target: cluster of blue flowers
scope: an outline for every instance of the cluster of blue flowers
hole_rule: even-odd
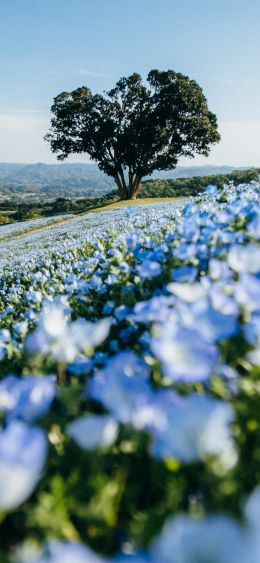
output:
[[[0,226],[0,240],[5,240],[10,239],[14,236],[20,235],[35,229],[40,229],[44,227],[49,226],[58,222],[63,221],[70,218],[74,218],[72,214],[62,214],[64,215],[59,215],[24,221],[16,222]]]
[[[249,185],[229,185],[220,190],[210,185],[203,196],[180,203],[159,204],[104,212],[74,219],[66,224],[5,241],[0,244],[0,367],[2,375],[0,382],[0,513],[4,525],[23,526],[24,534],[6,541],[5,554],[13,563],[98,563],[113,561],[139,563],[201,563],[207,561],[217,563],[256,563],[260,560],[259,521],[259,456],[260,360],[260,184],[253,182]],[[89,514],[83,517],[84,507],[76,508],[80,498],[68,499],[74,486],[77,465],[80,477],[100,488],[97,502],[86,492]],[[136,471],[135,478],[148,493],[133,492],[137,505],[127,509],[132,484],[125,460],[132,460]],[[49,529],[47,522],[57,510],[49,499],[51,494],[58,495],[57,507],[64,503],[61,525]],[[165,478],[164,502],[154,492],[158,470]],[[50,483],[55,483],[55,472],[66,484],[50,494]],[[171,501],[173,478],[179,486],[178,498]],[[114,506],[110,511],[99,507],[100,497]],[[106,546],[102,538],[113,536],[112,544]],[[99,463],[107,467],[99,478]]]

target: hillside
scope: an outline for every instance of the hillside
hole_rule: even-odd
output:
[[[259,409],[259,298],[260,249],[259,245],[260,185],[256,182],[249,185],[227,186],[221,190],[211,189],[191,205],[178,201],[132,205],[68,218],[57,223],[32,222],[30,232],[21,223],[11,231],[1,226],[0,261],[1,292],[0,377],[1,416],[0,459],[1,563],[181,563],[257,563],[259,559]],[[122,552],[121,537],[130,539],[139,551],[135,554]],[[167,558],[175,548],[180,554],[188,545],[188,557]],[[243,554],[242,558],[230,558],[230,552]],[[253,557],[245,555],[250,541]],[[100,546],[105,548],[99,557]]]
[[[194,176],[190,178],[163,179],[151,180],[147,180],[143,182],[138,197],[142,198],[151,197],[149,198],[185,196],[195,196],[201,193],[207,185],[212,184],[216,185],[220,188],[229,183],[234,181],[235,185],[242,184],[247,184],[252,181],[258,181],[260,172],[259,168],[244,170],[238,169],[228,173],[219,173],[212,175]]]
[[[93,196],[96,197],[107,194],[114,188],[114,181],[99,170],[97,165],[88,163],[80,164],[75,163],[49,164],[40,163],[32,164],[8,163],[0,163],[0,195],[4,196],[13,195],[25,195],[29,193],[35,197],[42,198],[69,197]],[[178,167],[171,171],[160,171],[154,172],[150,179],[171,179],[204,176],[208,176],[214,174],[225,174],[232,171],[234,167],[220,166],[195,166],[191,167]]]

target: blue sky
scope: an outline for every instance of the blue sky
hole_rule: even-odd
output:
[[[217,114],[222,136],[221,144],[212,150],[211,156],[207,159],[201,157],[195,158],[192,164],[211,164],[260,165],[260,35],[259,31],[260,13],[260,0],[37,0],[0,0],[0,161],[55,162],[55,158],[41,138],[48,128],[50,116],[49,110],[54,96],[64,90],[70,90],[84,84],[97,92],[110,88],[119,77],[136,71],[145,76],[151,68],[167,69],[172,68],[197,80],[204,90],[211,110]],[[187,159],[180,164],[191,164]]]

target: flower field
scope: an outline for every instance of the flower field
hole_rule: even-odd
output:
[[[60,215],[47,217],[25,221],[18,222],[5,225],[0,225],[0,241],[10,239],[15,235],[20,235],[25,233],[28,231],[41,228],[72,217],[74,216],[70,214]]]
[[[2,241],[0,245],[0,414],[1,418],[0,445],[0,561],[4,563],[225,563],[256,563],[260,561],[260,383],[260,185],[254,181],[250,185],[226,186],[221,190],[209,185],[202,197],[183,203],[165,203],[108,211],[76,218],[53,228]]]

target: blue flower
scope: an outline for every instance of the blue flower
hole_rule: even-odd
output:
[[[204,192],[205,194],[214,196],[216,195],[218,191],[218,187],[216,185],[212,185],[210,184],[205,188]]]
[[[41,476],[47,453],[47,440],[43,431],[38,428],[29,428],[23,421],[13,421],[8,425],[6,429],[0,432],[0,510],[6,510],[15,509],[29,497],[35,488]]]
[[[110,415],[100,415],[88,414],[75,420],[67,426],[67,432],[83,449],[91,449],[99,447],[107,447],[112,445],[117,438],[118,430],[118,424]]]
[[[214,370],[218,357],[218,350],[214,345],[204,340],[198,330],[180,327],[177,323],[169,321],[164,324],[159,330],[159,335],[153,337],[151,343],[151,348],[155,355],[161,362],[164,375],[173,381],[190,382],[202,381],[209,378]]]
[[[214,515],[210,517],[202,519],[194,519],[187,515],[180,515],[166,522],[159,537],[154,543],[152,547],[152,560],[156,563],[233,563],[243,562],[240,558],[241,554],[244,550],[244,546],[243,539],[240,527],[231,519],[227,517]]]
[[[0,407],[7,415],[9,419],[20,418],[27,422],[32,422],[46,414],[50,407],[55,395],[55,378],[51,376],[40,377],[30,376],[20,378],[13,376],[8,376],[0,382]]]
[[[198,272],[198,268],[192,265],[188,266],[189,265],[184,265],[174,269],[172,272],[172,280],[176,282],[187,282],[192,283],[194,282]]]
[[[234,336],[238,330],[238,325],[237,314],[225,314],[213,308],[208,302],[204,300],[193,305],[192,309],[193,319],[190,326],[196,330],[196,327],[199,327],[199,332],[204,340],[210,342],[217,342]]]
[[[131,422],[133,414],[136,410],[138,402],[142,396],[150,391],[149,380],[148,382],[149,368],[145,363],[132,352],[121,352],[116,356],[108,360],[104,368],[95,373],[93,379],[89,381],[87,390],[90,396],[97,401],[102,403],[120,422]]]
[[[236,463],[237,459],[236,453],[231,435],[230,424],[233,419],[233,409],[223,401],[214,400],[210,397],[193,393],[187,396],[182,397],[171,391],[162,390],[146,396],[139,404],[139,408],[136,412],[133,420],[136,427],[148,429],[153,438],[152,452],[156,457],[164,459],[175,458],[184,462],[190,462],[213,455],[220,456],[225,467],[231,467]]]
[[[31,563],[105,563],[107,560],[100,556],[96,554],[86,546],[80,543],[76,542],[70,542],[66,541],[62,542],[52,540],[46,547],[43,553],[35,560]]]
[[[148,553],[142,552],[137,552],[139,553],[124,554],[120,554],[113,558],[114,563],[158,563],[154,561],[153,561]]]
[[[238,281],[234,286],[234,292],[237,302],[247,310],[250,311],[260,311],[260,302],[259,298],[260,292],[260,280],[253,275],[249,274],[240,274]]]
[[[260,273],[260,246],[254,243],[251,243],[244,246],[240,245],[236,245],[232,246],[229,252],[228,257],[228,263],[231,268],[235,271],[240,273]]]
[[[140,277],[144,279],[148,279],[159,276],[162,272],[162,268],[159,262],[150,260],[145,260],[138,265],[137,264],[136,269]]]

